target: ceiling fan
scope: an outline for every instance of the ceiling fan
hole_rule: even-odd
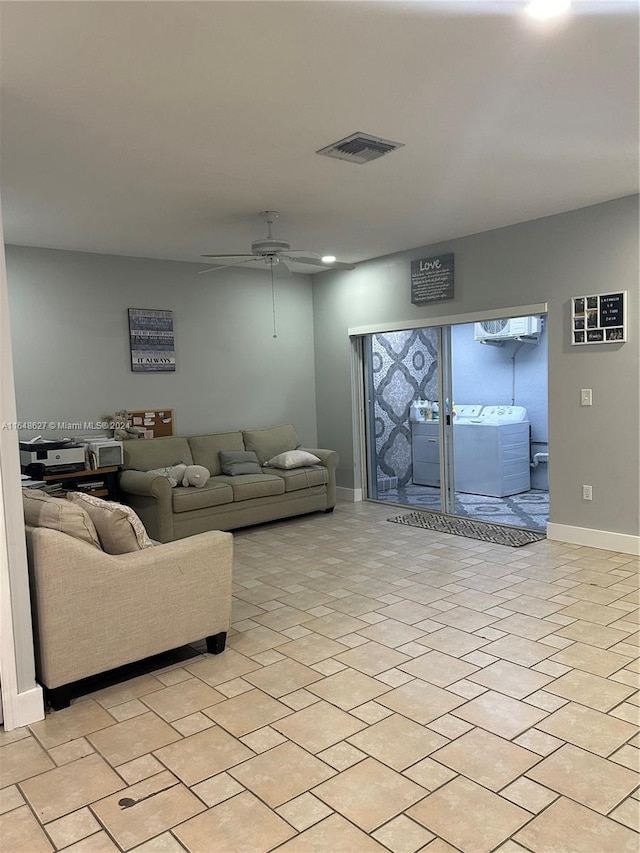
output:
[[[278,211],[268,210],[260,213],[267,226],[267,237],[254,241],[251,245],[251,252],[243,254],[208,254],[201,257],[213,259],[221,264],[201,272],[200,274],[218,271],[229,267],[247,264],[264,262],[273,270],[274,266],[288,274],[292,273],[287,262],[331,269],[351,270],[355,268],[354,264],[338,261],[334,256],[324,256],[305,250],[299,250],[291,249],[290,243],[284,240],[274,238],[272,232],[272,226],[279,216]]]

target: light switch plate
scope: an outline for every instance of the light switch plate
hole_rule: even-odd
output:
[[[581,406],[592,406],[592,389],[581,389],[581,393],[580,402]]]

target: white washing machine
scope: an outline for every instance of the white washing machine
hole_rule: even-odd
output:
[[[461,423],[466,423],[479,417],[482,410],[482,406],[478,404],[474,404],[470,405],[466,404],[461,405],[455,404],[454,407],[454,426]]]
[[[454,429],[455,491],[498,497],[502,497],[530,490],[530,429],[526,408],[519,406],[485,406],[477,417],[460,421],[458,429]]]
[[[439,420],[430,420],[420,423],[412,422],[412,443],[413,483],[423,485],[440,487],[440,455]],[[483,406],[476,404],[455,404],[454,409],[454,449],[457,439],[458,425],[466,423],[480,416]],[[457,463],[454,455],[454,464],[457,469]]]

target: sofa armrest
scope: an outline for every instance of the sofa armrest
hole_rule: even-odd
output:
[[[308,448],[299,448],[315,455],[320,459],[320,463],[328,469],[327,498],[327,508],[334,507],[336,503],[336,470],[339,459],[338,452],[328,449]]]
[[[212,531],[181,540],[117,556],[109,555],[86,543],[51,529],[38,528],[31,531],[30,567],[38,656],[38,676],[48,688],[53,688],[228,630],[230,619],[233,539],[230,533]]]
[[[125,470],[120,473],[119,482],[119,486],[121,490],[132,494],[140,495],[153,496],[160,499],[166,497],[171,502],[171,487],[168,478],[151,471],[146,472],[134,470]]]
[[[168,542],[174,539],[173,522],[172,490],[168,478],[151,471],[145,472],[129,469],[121,472],[119,478],[119,486],[122,500],[133,508],[141,519],[149,535],[154,539],[163,542]]]

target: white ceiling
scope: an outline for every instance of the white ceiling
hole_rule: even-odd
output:
[[[248,251],[251,241],[266,234],[258,211],[273,207],[282,214],[273,232],[299,249],[331,253],[352,262],[568,210],[638,191],[638,2],[574,2],[574,15],[545,26],[523,15],[524,0],[456,2],[278,2],[50,2],[2,2],[2,159],[0,181],[6,243],[199,262],[203,253]],[[315,151],[358,130],[403,143],[406,147],[364,166],[318,156]]]

